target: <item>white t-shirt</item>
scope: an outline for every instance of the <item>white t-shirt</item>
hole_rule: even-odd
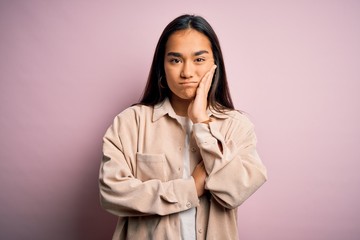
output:
[[[195,240],[196,238],[196,208],[192,208],[190,209],[179,213],[180,218],[181,228],[181,239],[184,240]],[[192,172],[190,172],[190,156],[189,158],[190,150],[190,141],[192,126],[193,125],[191,120],[190,119],[186,117],[182,117],[178,116],[178,119],[181,124],[186,131],[185,146],[183,152],[183,160],[184,158],[183,165],[184,166],[183,173],[183,179],[187,179],[191,177]]]

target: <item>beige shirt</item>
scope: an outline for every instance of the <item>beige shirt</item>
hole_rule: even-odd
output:
[[[207,191],[202,197],[198,198],[193,178],[183,180],[183,153],[186,131],[176,119],[176,115],[167,98],[164,102],[153,107],[139,105],[128,108],[118,115],[105,134],[103,141],[103,158],[101,163],[99,179],[101,204],[108,211],[119,217],[113,239],[167,239],[176,240],[181,238],[179,212],[196,207],[196,229],[197,239],[238,239],[237,220],[237,208],[266,181],[266,170],[259,157],[256,150],[256,138],[253,125],[245,115],[237,111],[231,111],[226,114],[208,111],[213,120],[208,124],[198,123],[193,125],[193,132],[190,141],[190,167],[192,172],[198,162],[203,160],[208,175],[205,186]],[[222,147],[222,152],[219,147],[220,143]]]

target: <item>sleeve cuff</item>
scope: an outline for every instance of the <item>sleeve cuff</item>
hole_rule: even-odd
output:
[[[204,123],[197,123],[193,125],[193,131],[195,139],[198,145],[198,146],[205,145],[217,144],[217,139],[211,134],[209,125]]]
[[[173,181],[172,188],[173,188],[170,194],[169,193],[169,192],[165,194],[167,196],[162,196],[162,198],[166,201],[171,203],[175,203],[179,204],[181,209],[184,210],[194,207],[198,206],[199,204],[199,199],[197,195],[196,187],[195,186],[194,180],[192,177],[188,179],[178,179]]]

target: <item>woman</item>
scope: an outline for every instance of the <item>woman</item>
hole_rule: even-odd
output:
[[[217,36],[206,20],[201,17],[192,15],[183,15],[173,20],[164,30],[156,48],[147,84],[141,101],[118,115],[104,136],[103,155],[100,171],[100,186],[101,204],[105,209],[119,217],[113,239],[238,239],[237,220],[237,208],[266,181],[266,170],[256,152],[256,138],[252,124],[245,115],[235,110],[229,92],[222,54]]]

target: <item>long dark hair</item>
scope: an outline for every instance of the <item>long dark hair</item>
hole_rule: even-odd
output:
[[[232,110],[234,109],[233,103],[231,98],[226,75],[225,67],[219,41],[216,34],[211,26],[203,17],[199,16],[186,14],[178,17],[168,24],[162,33],[157,44],[147,82],[144,92],[139,104],[148,105],[153,106],[163,101],[166,97],[170,97],[171,92],[166,83],[164,66],[165,50],[166,44],[170,35],[177,31],[187,29],[193,29],[207,36],[210,41],[215,63],[217,67],[211,87],[208,96],[208,104],[217,111]]]

